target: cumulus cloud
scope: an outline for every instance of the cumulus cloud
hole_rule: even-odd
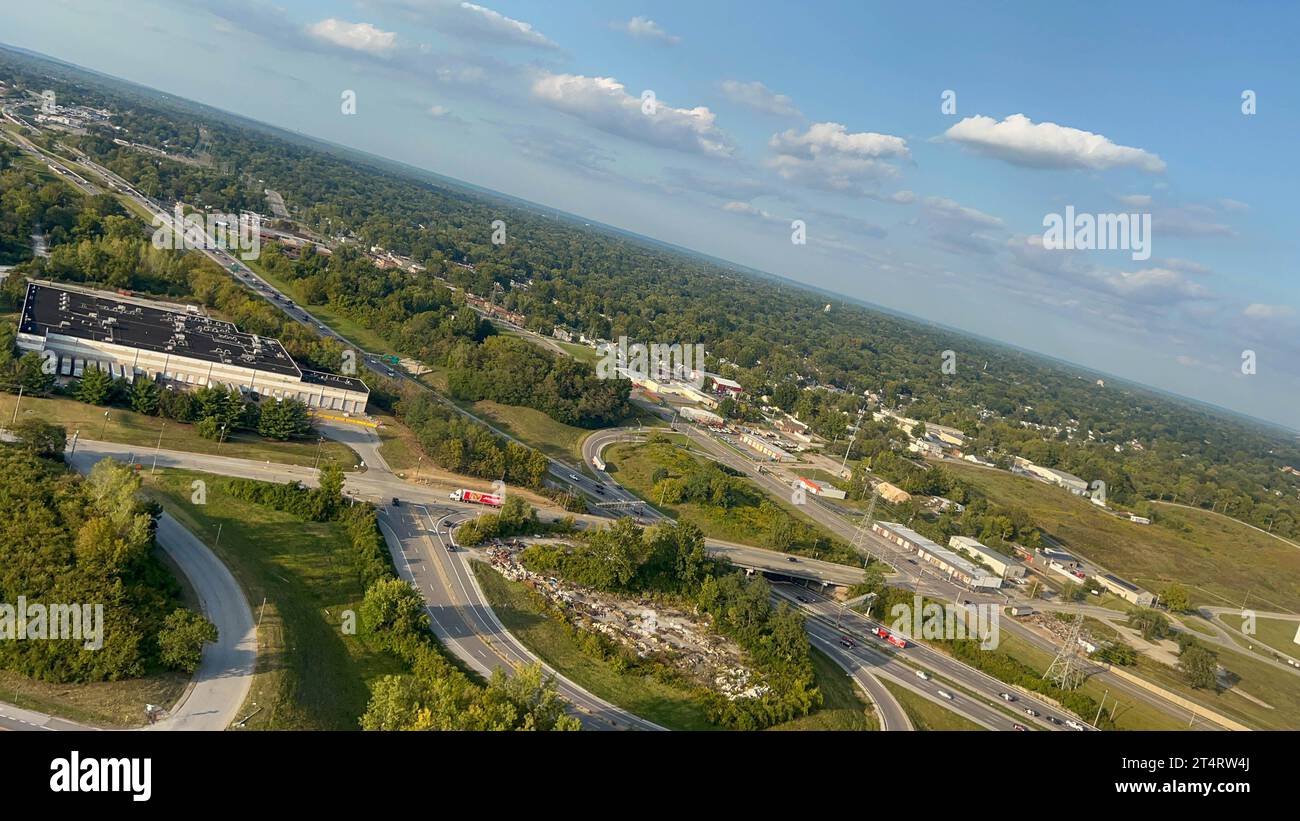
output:
[[[803,133],[793,129],[773,135],[768,142],[774,155],[765,163],[788,181],[812,188],[848,194],[863,195],[873,194],[881,180],[898,176],[898,171],[891,161],[910,159],[910,152],[904,138],[872,132],[849,133],[844,125],[832,122],[814,123]]]
[[[981,115],[965,118],[948,129],[944,137],[973,151],[1017,165],[1034,168],[1101,170],[1130,167],[1149,173],[1162,173],[1167,166],[1158,156],[1143,149],[1119,145],[1102,135],[1048,122],[1035,123],[1023,114],[1014,114],[1000,121]]]
[[[1242,312],[1243,316],[1250,319],[1267,320],[1290,318],[1296,314],[1295,310],[1289,306],[1277,304],[1251,303]]]
[[[532,96],[547,106],[574,116],[593,127],[611,134],[665,148],[717,157],[730,157],[735,150],[730,138],[716,126],[715,115],[706,107],[676,108],[657,100],[652,113],[643,113],[643,100],[626,92],[623,84],[612,78],[541,72],[532,83]]]
[[[453,0],[365,0],[365,5],[373,5],[399,14],[415,22],[431,26],[442,32],[473,40],[504,45],[558,50],[558,45],[538,31],[529,23],[506,16],[494,10],[478,4]]]
[[[1154,267],[1131,272],[1119,272],[1101,275],[1099,279],[1110,291],[1121,297],[1135,301],[1152,304],[1172,304],[1192,300],[1200,300],[1212,298],[1210,292],[1200,284],[1190,280],[1180,272],[1170,269]]]
[[[635,16],[627,22],[611,24],[612,27],[637,39],[653,40],[670,45],[677,45],[680,41],[680,37],[670,34],[653,20],[639,16]]]
[[[392,51],[396,45],[396,33],[383,31],[368,23],[352,23],[334,18],[328,18],[307,26],[307,33],[318,40],[343,48],[375,55],[381,55]]]
[[[761,112],[778,116],[801,117],[801,113],[795,106],[791,98],[786,95],[774,92],[759,81],[745,82],[727,80],[721,83],[721,89],[726,97],[731,101]]]

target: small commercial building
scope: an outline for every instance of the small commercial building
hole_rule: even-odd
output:
[[[992,549],[973,538],[964,536],[952,536],[948,546],[973,557],[980,563],[991,568],[1005,579],[1017,578],[1025,576],[1026,568],[1022,563]]]
[[[745,432],[740,434],[740,440],[751,449],[770,460],[780,462],[793,461],[795,457],[781,448],[752,433]]]
[[[874,489],[883,498],[887,501],[894,504],[905,502],[911,499],[911,494],[888,482],[881,481],[876,484]]]
[[[1100,575],[1097,580],[1106,590],[1139,607],[1150,607],[1154,601],[1154,595],[1113,574]]]
[[[827,498],[842,499],[846,499],[846,492],[828,484],[815,482],[804,477],[799,477],[798,482],[806,491],[815,495],[822,496]]]
[[[871,527],[874,532],[949,575],[952,579],[972,589],[998,589],[1001,585],[1001,577],[910,529],[900,524],[887,522],[874,522]]]
[[[679,411],[680,415],[684,418],[695,423],[718,427],[725,425],[725,420],[719,415],[710,411],[705,410],[687,406],[689,407],[682,407]]]

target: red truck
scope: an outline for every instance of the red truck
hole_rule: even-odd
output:
[[[465,489],[456,489],[449,496],[450,500],[461,502],[482,504],[495,507],[500,507],[504,501],[500,495]]]
[[[906,640],[898,636],[892,635],[889,630],[878,626],[871,629],[871,633],[876,636],[901,649],[905,649],[908,646]]]

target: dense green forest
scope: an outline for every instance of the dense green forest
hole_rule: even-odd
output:
[[[425,271],[375,270],[363,257],[338,252],[328,261],[305,255],[287,272],[309,281],[312,299],[340,306],[380,331],[402,351],[442,364],[461,341],[487,338],[481,322],[455,310],[446,283],[522,312],[529,327],[547,334],[556,323],[606,338],[705,344],[710,366],[735,377],[754,395],[769,394],[831,438],[844,434],[867,389],[913,418],[953,425],[974,436],[974,450],[1012,453],[1107,484],[1109,500],[1120,506],[1158,497],[1221,511],[1281,535],[1300,536],[1300,484],[1281,467],[1300,464],[1296,435],[1108,378],[1104,388],[1095,384],[1097,374],[849,302],[823,313],[826,297],[789,282],[743,270],[458,186],[433,174],[283,133],[226,114],[72,71],[66,67],[0,52],[0,70],[21,85],[55,88],[63,96],[109,107],[133,139],[202,160],[220,158],[209,166],[167,161],[115,145],[108,130],[68,139],[153,195],[227,210],[261,206],[261,187],[278,189],[300,222],[325,236],[349,238],[343,249],[376,245],[414,259]],[[514,389],[511,399],[558,415],[574,410]],[[953,349],[965,365],[948,375],[939,368],[942,351]],[[509,242],[492,245],[491,222],[506,220]],[[468,395],[490,395],[478,380],[469,380]],[[577,419],[598,425],[600,410]],[[783,385],[822,390],[787,391]]]
[[[43,457],[23,445],[0,445],[0,576],[0,637],[0,668],[52,682],[96,682],[135,678],[166,667],[194,670],[203,640],[193,641],[190,626],[201,619],[180,606],[180,587],[156,555],[154,537],[159,509],[136,498],[140,483],[134,472],[109,460],[97,464],[84,481],[62,465],[62,430],[58,430],[59,451]],[[86,648],[94,640],[82,629],[79,639],[40,640],[32,615],[26,616],[26,635],[19,635],[23,618],[16,613],[21,595],[30,606],[49,608],[43,631],[54,631],[54,610],[63,606],[102,608],[99,648]],[[207,629],[196,634],[216,639]]]

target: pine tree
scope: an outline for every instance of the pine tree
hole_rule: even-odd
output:
[[[131,386],[129,398],[131,407],[136,412],[148,415],[155,415],[159,409],[161,391],[155,382],[145,377],[138,377]]]
[[[113,388],[113,377],[106,371],[101,369],[97,364],[86,368],[83,372],[76,394],[78,400],[89,404],[102,405],[107,403]]]

